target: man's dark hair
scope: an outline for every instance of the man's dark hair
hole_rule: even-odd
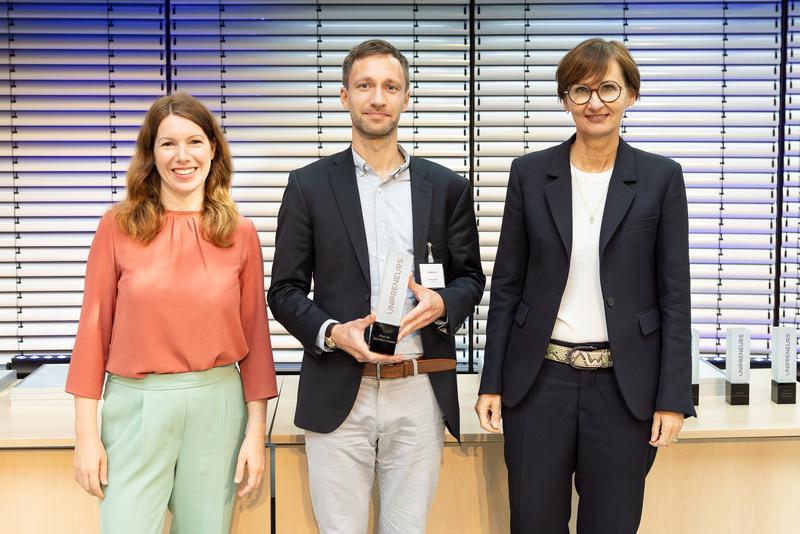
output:
[[[371,56],[380,55],[388,55],[397,59],[400,63],[404,74],[405,88],[409,89],[409,65],[407,60],[403,54],[395,47],[387,41],[378,39],[371,39],[363,42],[352,48],[344,60],[342,68],[342,84],[346,89],[348,86],[350,73],[356,60]]]

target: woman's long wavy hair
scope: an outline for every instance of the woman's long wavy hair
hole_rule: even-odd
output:
[[[204,238],[218,247],[228,247],[232,245],[231,237],[238,223],[238,211],[230,193],[233,166],[229,146],[217,122],[207,108],[197,99],[186,93],[179,92],[158,98],[150,108],[139,131],[134,152],[127,174],[127,197],[112,208],[118,225],[130,237],[145,244],[150,243],[162,228],[165,212],[161,199],[161,178],[156,167],[154,154],[156,134],[161,121],[169,115],[173,115],[185,118],[200,126],[214,149],[214,154],[205,184],[202,221]]]

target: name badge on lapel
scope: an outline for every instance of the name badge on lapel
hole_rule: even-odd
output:
[[[430,289],[443,288],[446,286],[442,263],[435,263],[432,251],[432,245],[429,241],[427,244],[428,252],[427,257],[428,263],[420,263],[419,267],[420,271],[420,277],[421,285]]]

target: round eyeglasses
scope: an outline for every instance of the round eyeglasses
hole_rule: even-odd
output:
[[[575,105],[583,105],[590,101],[592,93],[596,92],[600,100],[605,103],[611,103],[615,101],[620,97],[622,89],[618,83],[612,80],[602,81],[596,89],[591,89],[585,85],[579,84],[571,86],[569,90],[564,92]]]

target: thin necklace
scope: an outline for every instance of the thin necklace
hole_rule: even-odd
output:
[[[600,206],[604,201],[607,194],[608,186],[607,182],[600,199],[592,211],[589,207],[585,197],[583,190],[580,183],[580,178],[576,176],[575,181],[579,191],[582,202],[586,210],[589,215],[589,220],[590,224],[594,224],[596,214]]]

